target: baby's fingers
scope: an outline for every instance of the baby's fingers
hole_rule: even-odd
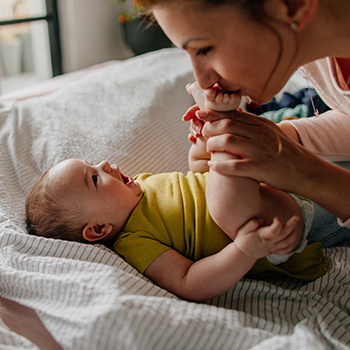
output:
[[[239,229],[238,233],[244,235],[252,232],[257,230],[261,225],[263,221],[261,220],[263,219],[252,219],[246,223]]]
[[[297,224],[299,221],[299,217],[295,215],[294,215],[284,224],[283,228],[283,232],[289,232],[289,233],[294,229],[295,229]]]
[[[264,239],[273,239],[277,237],[277,236],[282,240],[284,239],[294,231],[299,220],[299,216],[293,216],[284,224],[282,224],[280,220],[276,217],[273,220],[272,224],[263,228],[265,229],[260,231],[260,237]]]
[[[281,231],[282,231],[283,225],[280,220],[276,217],[275,217],[271,225],[262,227],[259,231],[259,235],[262,239],[267,240],[273,239],[274,238],[279,235],[280,235]]]
[[[295,227],[288,235],[287,237],[281,240],[275,244],[275,248],[274,253],[280,255],[284,255],[289,253],[293,251],[295,247],[294,246],[295,240],[295,236],[297,228]]]

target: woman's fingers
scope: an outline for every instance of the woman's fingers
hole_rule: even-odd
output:
[[[221,174],[230,175],[245,176],[267,184],[274,188],[299,194],[303,194],[300,190],[309,177],[308,172],[314,170],[314,164],[319,164],[318,157],[293,140],[274,123],[264,118],[256,116],[240,111],[222,112],[191,110],[201,120],[205,122],[202,132],[203,136],[208,138],[207,149],[208,153],[219,152],[225,152],[237,155],[241,158],[218,162],[214,161],[209,162],[211,169]]]
[[[207,152],[228,152],[239,156],[243,159],[237,159],[223,162],[219,164],[215,162],[210,163],[211,169],[222,174],[231,175],[246,176],[261,182],[264,182],[275,188],[296,193],[300,185],[300,177],[303,173],[302,168],[310,165],[304,162],[310,158],[309,152],[302,146],[291,139],[273,123],[262,118],[255,117],[251,118],[248,114],[247,116],[248,121],[255,122],[251,124],[236,121],[231,119],[226,119],[205,123],[202,133],[205,137],[209,137],[207,144]]]
[[[212,137],[224,134],[231,134],[237,136],[241,136],[259,143],[263,143],[267,140],[276,142],[277,140],[276,134],[283,133],[274,123],[272,124],[266,123],[267,119],[259,117],[253,117],[252,119],[250,115],[243,112],[235,111],[234,113],[232,112],[227,113],[229,116],[228,118],[220,119],[211,122],[205,123],[205,128],[203,131],[206,137]],[[248,120],[244,119],[244,122],[229,118],[236,113],[246,116]],[[196,113],[197,117],[201,111],[197,111]],[[200,117],[199,119],[206,121]]]
[[[250,175],[251,177],[252,172],[255,168],[254,163],[253,165],[251,161],[249,161],[242,159],[232,159],[234,160],[218,161],[220,162],[214,161],[209,161],[208,164],[212,170],[223,175],[227,175],[246,176]],[[256,178],[257,181],[261,181],[260,180]]]
[[[190,131],[194,137],[198,138],[198,137],[202,136],[203,123],[198,119],[196,118],[194,119],[192,119],[191,122]]]
[[[210,110],[206,111],[207,110],[201,110],[196,113],[198,118],[206,122],[212,122],[223,119],[230,119],[234,121],[239,122],[250,125],[256,125],[260,124],[260,121],[266,120],[257,116],[241,111],[243,110],[237,109],[239,110],[234,110],[227,112],[222,112]]]
[[[195,139],[201,136],[203,127],[203,122],[197,118],[195,114],[199,107],[196,105],[194,105],[187,110],[182,119],[187,122],[187,121],[191,121],[190,129],[190,133],[193,137],[189,136],[190,143],[191,142],[195,142]]]
[[[182,118],[184,122],[185,121],[189,121],[197,117],[195,113],[199,110],[199,107],[196,105],[192,106],[185,112],[185,113]]]

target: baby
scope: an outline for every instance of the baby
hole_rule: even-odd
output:
[[[207,163],[208,155],[205,150],[205,138],[201,137],[192,145],[189,157],[192,171],[185,175],[181,173],[142,174],[132,178],[123,174],[118,166],[104,161],[96,165],[77,159],[68,159],[47,170],[33,188],[26,201],[26,223],[29,232],[38,235],[82,242],[100,243],[113,246],[114,250],[139,271],[160,286],[177,295],[188,300],[203,301],[220,295],[232,287],[249,272],[253,274],[268,270],[275,270],[299,278],[311,280],[323,275],[327,268],[321,260],[308,258],[317,255],[312,245],[303,250],[306,244],[305,238],[312,221],[311,204],[307,201],[274,189],[247,178],[227,177],[210,172]],[[196,165],[200,164],[201,172],[197,172]],[[296,249],[302,254],[293,254]],[[214,94],[214,101],[220,92]],[[208,193],[206,201],[205,194],[207,187]]]

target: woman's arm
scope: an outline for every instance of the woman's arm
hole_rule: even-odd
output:
[[[222,119],[223,113],[209,111],[199,111],[197,115],[205,121],[210,121],[203,127],[203,135],[210,138],[207,143],[208,152],[223,151],[239,155],[241,159],[218,162],[211,162],[211,168],[220,173],[225,174],[252,177],[258,181],[267,183],[271,187],[303,196],[312,200],[345,222],[350,216],[350,172],[327,161],[322,159],[289,137],[274,123],[266,119],[242,112],[234,111],[225,114],[226,119]],[[279,141],[282,146],[279,153]]]
[[[300,143],[315,154],[327,160],[334,161],[350,161],[350,116],[347,114],[339,110],[330,110],[317,117],[303,118],[282,122],[280,125],[284,128],[288,127],[294,129],[300,139]]]
[[[46,328],[34,310],[30,308],[13,301],[0,297],[0,316],[8,328],[14,332],[28,339],[40,349],[43,350],[64,350],[56,341]]]

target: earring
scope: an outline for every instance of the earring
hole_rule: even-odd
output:
[[[290,23],[290,26],[293,31],[297,30],[298,28],[298,24],[294,22]]]

